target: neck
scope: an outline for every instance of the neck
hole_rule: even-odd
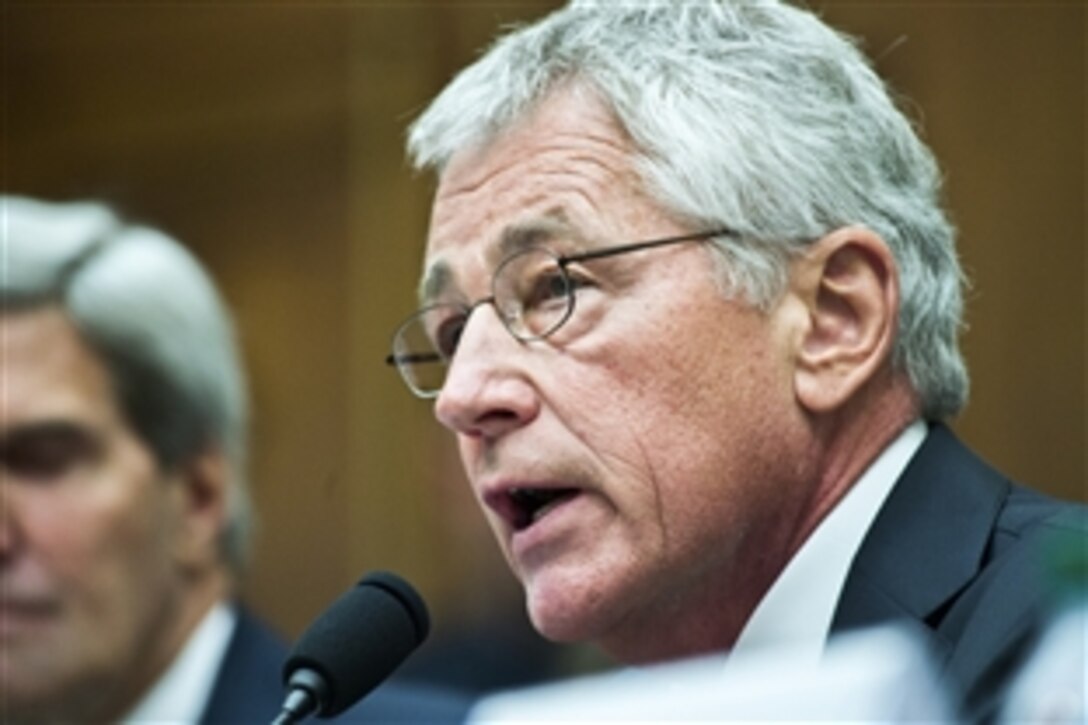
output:
[[[204,618],[216,604],[228,598],[230,594],[229,577],[224,570],[217,568],[187,582],[188,588],[177,607],[161,621],[161,629],[152,633],[145,647],[139,651],[130,663],[127,672],[118,676],[119,688],[101,703],[101,717],[91,719],[103,722],[118,722],[135,707],[176,659]]]
[[[793,478],[778,483],[805,494],[777,509],[777,520],[752,522],[750,536],[746,536],[732,558],[728,571],[694,571],[685,586],[637,622],[625,621],[612,635],[597,642],[608,655],[628,664],[644,664],[725,651],[732,647],[758,604],[797,551],[887,446],[917,417],[917,400],[906,381],[889,375],[882,388],[875,385],[835,414],[808,421],[807,441],[781,454],[795,463]]]
[[[752,566],[750,560],[742,576],[730,577],[730,586],[724,590],[715,582],[719,577],[713,574],[665,603],[641,622],[626,621],[621,629],[597,641],[598,646],[610,657],[629,665],[644,665],[725,652],[735,643],[747,620],[762,596],[770,587],[780,567],[758,565]]]
[[[918,401],[907,381],[898,376],[889,375],[884,384],[871,387],[836,414],[813,424],[820,450],[819,476],[810,490],[811,494],[804,508],[790,545],[790,556],[794,554],[823,520],[838,504],[873,462],[918,416]]]

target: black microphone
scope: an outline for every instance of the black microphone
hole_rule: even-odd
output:
[[[410,584],[390,572],[375,572],[364,576],[357,585],[338,598],[300,637],[284,666],[283,679],[288,691],[280,714],[272,725],[290,725],[314,713],[319,717],[332,717],[347,709],[388,677],[425,639],[429,631],[429,616],[423,600]]]

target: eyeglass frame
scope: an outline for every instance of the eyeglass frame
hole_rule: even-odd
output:
[[[566,311],[544,332],[539,334],[523,335],[511,329],[511,324],[501,310],[497,309],[498,317],[509,334],[520,342],[530,342],[546,339],[560,329],[574,313],[576,296],[566,268],[569,264],[611,257],[643,250],[694,241],[704,241],[720,236],[738,236],[735,231],[725,226],[710,230],[603,247],[567,255],[559,254],[544,245],[538,245],[514,252],[499,262],[492,276],[492,294],[469,303],[439,302],[420,308],[399,323],[393,334],[394,348],[397,339],[405,328],[429,311],[438,307],[459,307],[463,309],[465,326],[473,311],[482,305],[495,303],[494,282],[498,274],[509,261],[534,249],[545,251],[554,257],[559,270],[567,283],[566,296],[567,300]],[[403,370],[402,363],[407,356],[399,356],[391,352],[385,358],[385,364],[396,368],[402,379],[413,394],[422,399],[434,399],[441,393],[442,387],[426,393],[412,384]],[[432,342],[433,353],[413,357],[407,364],[423,362],[434,362],[448,365],[454,355],[446,356]]]

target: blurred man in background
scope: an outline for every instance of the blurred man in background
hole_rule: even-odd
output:
[[[91,203],[52,204],[19,197],[0,198],[3,273],[0,282],[3,369],[0,426],[0,708],[4,723],[117,722],[224,723],[271,722],[284,696],[279,672],[288,650],[278,637],[236,601],[237,585],[246,565],[252,512],[245,479],[247,406],[244,376],[229,316],[208,275],[181,245],[154,229],[127,224],[102,205]],[[390,685],[344,716],[347,722],[456,719],[459,703],[430,693]]]
[[[534,626],[552,640],[596,642],[622,662],[647,663],[730,649],[737,655],[788,641],[800,656],[818,658],[830,633],[890,621],[906,622],[932,648],[944,677],[969,717],[992,715],[1015,665],[1047,614],[1041,551],[1051,534],[1084,530],[1084,511],[1012,484],[969,451],[945,425],[966,403],[968,382],[957,339],[962,317],[961,277],[952,230],[941,208],[938,165],[857,48],[809,13],[777,2],[600,3],[586,0],[508,35],[446,88],[410,130],[410,151],[417,166],[439,174],[420,290],[422,309],[396,330],[390,359],[414,394],[435,400],[436,417],[457,435],[462,459],[478,501],[524,590]]]

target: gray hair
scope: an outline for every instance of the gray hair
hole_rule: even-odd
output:
[[[127,421],[167,470],[214,446],[221,448],[228,462],[228,520],[221,543],[226,561],[239,574],[248,558],[252,513],[246,481],[247,434],[247,400],[244,375],[230,317],[208,274],[182,245],[157,230],[125,223],[107,207],[93,202],[49,203],[20,197],[0,196],[0,231],[3,243],[0,260],[0,295],[5,311],[58,304],[105,363]]]
[[[855,223],[869,227],[889,244],[899,269],[902,299],[893,363],[909,377],[927,419],[953,417],[966,402],[969,378],[957,344],[962,315],[962,275],[955,251],[954,230],[940,206],[941,177],[936,162],[856,45],[808,12],[773,1],[598,2],[575,0],[569,6],[500,39],[482,58],[460,73],[410,127],[408,147],[416,168],[440,171],[456,152],[487,143],[533,110],[548,94],[559,90],[588,89],[606,103],[638,149],[635,162],[651,195],[678,218],[698,227],[734,229],[740,238],[719,239],[723,285],[765,309],[785,290],[788,259],[832,230]]]

